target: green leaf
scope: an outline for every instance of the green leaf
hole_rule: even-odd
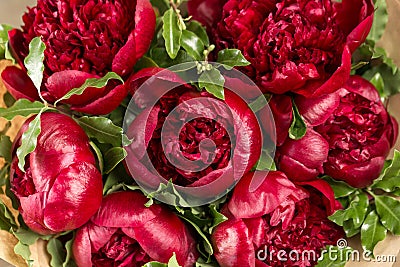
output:
[[[95,153],[96,154],[97,162],[99,169],[102,175],[104,172],[104,159],[102,153],[100,149],[94,142],[90,141],[89,143],[91,147]]]
[[[198,83],[200,88],[205,88],[206,92],[207,91],[216,97],[223,100],[224,98],[224,89],[225,79],[218,69],[212,68],[211,70],[207,70],[205,71],[200,75]]]
[[[13,214],[9,211],[8,207],[3,203],[1,199],[0,200],[0,229],[6,231],[10,231],[13,227],[17,226],[16,225]]]
[[[186,207],[190,206],[186,201],[175,188],[175,184],[171,183],[173,182],[169,180],[167,184],[161,183],[156,191],[148,193],[147,196],[150,200],[147,204],[146,202],[146,207],[148,207],[152,205],[152,199],[157,197],[158,198],[162,199],[163,202],[168,203],[173,203],[175,207],[176,206],[181,206]]]
[[[384,81],[380,73],[378,71],[370,80],[371,83],[375,86],[381,96],[382,95],[384,94]]]
[[[113,124],[111,120],[107,118],[103,117],[92,117],[85,116],[75,119],[78,123],[84,130],[89,137],[95,139],[99,142],[105,144],[110,144],[115,147],[121,147],[123,143],[124,134],[123,133],[123,129]]]
[[[9,136],[1,135],[0,138],[0,157],[4,158],[4,159],[6,162],[11,163],[12,159],[11,151],[12,143]]]
[[[267,104],[268,106],[268,100],[266,95],[261,95],[255,100],[249,104],[250,109],[255,113],[259,111],[265,107]]]
[[[213,223],[212,224],[209,228],[208,233],[211,234],[215,228],[216,227],[223,222],[227,220],[228,220],[228,218],[217,210],[217,206],[214,204],[212,204],[209,206],[211,215],[213,219]]]
[[[40,92],[40,88],[42,83],[43,78],[44,64],[43,62],[45,57],[44,53],[46,46],[40,37],[34,37],[29,44],[29,53],[24,60],[24,64],[27,70],[27,74],[31,79],[38,91]]]
[[[388,97],[392,95],[394,95],[400,92],[400,86],[398,86],[400,83],[400,71],[394,71],[393,68],[386,64],[380,64],[380,65],[373,67],[369,69],[364,73],[362,75],[365,79],[370,80],[377,74],[375,73],[380,73],[384,82],[384,87],[383,92],[379,92],[381,93],[381,97]]]
[[[181,41],[181,45],[186,51],[190,56],[199,61],[201,61],[203,57],[203,53],[205,46],[201,39],[194,33],[190,31],[186,30],[182,31]]]
[[[19,167],[21,171],[25,172],[24,168],[25,164],[25,157],[29,154],[35,150],[37,143],[37,139],[40,134],[41,130],[41,113],[46,109],[44,108],[29,124],[27,129],[26,130],[22,135],[21,140],[21,146],[17,148],[16,154],[18,158],[18,167]]]
[[[33,265],[33,260],[30,259],[31,253],[29,246],[21,243],[22,242],[18,242],[14,248],[14,252],[18,255],[22,256],[23,259],[25,259],[29,267]]]
[[[152,49],[151,49],[150,53],[151,57],[159,66],[159,67],[166,68],[177,65],[183,63],[192,62],[195,60],[184,50],[179,50],[178,54],[175,59],[172,60],[169,56],[165,48],[166,47],[156,47]]]
[[[104,168],[104,172],[105,174],[109,174],[111,171],[115,169],[117,165],[125,159],[127,155],[127,153],[125,149],[120,147],[114,147],[106,152],[104,156],[105,165]]]
[[[16,62],[10,50],[9,43],[8,41],[5,45],[5,59],[10,60],[14,65]]]
[[[394,234],[396,235],[400,235],[400,203],[398,200],[388,196],[374,196],[376,208],[378,214],[381,219],[381,223],[389,230]]]
[[[273,158],[267,149],[263,149],[259,160],[256,165],[256,170],[262,171],[265,170],[276,171],[277,169]]]
[[[0,24],[0,59],[4,59],[5,55],[6,48],[8,40],[8,31],[12,29],[13,29],[13,27],[9,25],[4,24]]]
[[[371,187],[383,190],[387,192],[393,192],[400,188],[400,184],[399,180],[400,174],[400,152],[397,150],[395,150],[393,160],[392,160],[390,165],[385,168],[380,176],[376,179]]]
[[[320,258],[316,267],[344,267],[353,249],[349,247],[343,248],[342,249],[336,246],[327,246]]]
[[[376,42],[378,42],[382,36],[386,27],[386,25],[388,21],[388,17],[386,1],[384,0],[376,0],[375,5],[376,9],[374,14],[374,18],[372,26],[368,36],[367,35],[367,39],[371,39]]]
[[[325,179],[330,185],[334,192],[335,196],[336,199],[348,196],[350,195],[358,189],[352,187],[346,183],[342,181],[335,180],[328,176],[324,176],[323,179]]]
[[[177,15],[174,10],[171,8],[165,12],[163,18],[163,31],[162,35],[165,41],[165,47],[168,54],[171,59],[173,59],[176,57],[181,46],[182,29],[179,26],[179,19]]]
[[[328,219],[340,226],[343,226],[347,212],[346,210],[337,210],[337,211],[332,214],[333,215],[328,216]]]
[[[18,115],[23,117],[27,117],[31,115],[40,113],[41,110],[45,107],[43,103],[37,101],[33,102],[30,101],[26,99],[22,98],[15,102],[12,107],[8,108],[0,108],[0,117],[1,117],[9,121],[11,121],[14,117]]]
[[[134,67],[135,71],[136,72],[142,69],[152,67],[158,67],[158,65],[154,60],[149,57],[145,56],[142,56],[137,62]]]
[[[169,259],[168,264],[157,262],[151,262],[147,263],[142,267],[180,267],[182,266],[178,263],[175,252],[174,254],[173,252],[173,256]]]
[[[61,241],[55,238],[51,238],[53,239],[50,239],[47,245],[47,250],[51,256],[51,260],[50,265],[54,267],[64,266],[63,265],[64,261],[66,257],[66,252]]]
[[[189,219],[183,216],[179,215],[177,215],[186,221],[193,226],[196,231],[203,240],[203,243],[205,247],[205,249],[211,256],[214,252],[214,251],[211,243],[207,236],[204,233],[196,223]]]
[[[12,95],[8,92],[6,92],[3,96],[3,100],[6,106],[7,107],[11,107],[16,101]]]
[[[41,239],[41,235],[30,230],[21,228],[18,228],[17,231],[13,232],[13,233],[18,239],[21,243],[28,246],[34,244],[40,237]]]
[[[168,9],[169,5],[168,1],[162,0],[150,0],[151,3],[153,7],[157,9],[160,15],[161,14],[162,14]]]
[[[208,47],[210,44],[208,35],[205,29],[199,22],[195,20],[191,20],[187,25],[187,30],[192,32],[194,33],[200,38],[204,45]]]
[[[55,102],[54,105],[56,105],[60,102],[68,99],[74,95],[82,95],[87,88],[101,88],[107,85],[109,81],[114,79],[124,83],[123,79],[117,74],[114,72],[108,72],[106,75],[100,78],[90,78],[85,81],[83,85],[78,88],[74,88],[71,90],[66,94]]]
[[[346,235],[346,237],[350,238],[360,233],[361,229],[360,227],[355,227],[354,222],[354,221],[350,219],[348,220],[343,222],[343,229]]]
[[[307,129],[307,126],[303,118],[300,114],[297,107],[294,102],[295,101],[292,101],[293,111],[293,120],[291,125],[289,129],[289,136],[291,139],[298,140],[304,137],[306,133]]]
[[[8,175],[10,170],[10,163],[6,164],[0,169],[0,194],[4,194],[3,188],[1,188],[7,184]]]
[[[65,260],[62,266],[65,267],[75,267],[76,265],[77,264],[73,261],[72,246],[73,242],[73,238],[71,239],[65,243],[65,248],[67,253],[66,256]]]
[[[364,250],[365,251],[369,251],[373,253],[374,248],[377,243],[385,239],[387,233],[387,229],[382,225],[378,216],[374,210],[367,215],[367,216],[364,223],[363,224],[361,230],[361,243]]]
[[[384,48],[378,47],[374,47],[373,52],[372,59],[379,59],[390,68],[392,69],[392,74],[395,75],[398,69],[398,66],[394,63],[393,59],[388,57],[386,52]]]
[[[246,66],[250,65],[250,62],[245,59],[240,50],[236,49],[223,49],[225,50],[220,50],[218,53],[218,57],[217,62],[223,64],[224,67],[228,70],[232,69],[233,67],[240,66]]]
[[[354,224],[355,228],[360,228],[365,218],[369,204],[368,195],[367,197],[366,193],[362,192],[362,193],[356,195],[352,201],[350,203],[346,210],[346,214],[343,220],[347,220],[352,219]]]

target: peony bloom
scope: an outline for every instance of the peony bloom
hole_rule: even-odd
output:
[[[70,1],[38,0],[37,5],[29,10],[23,17],[24,24],[21,31],[16,29],[9,32],[10,45],[13,53],[23,70],[13,67],[9,67],[3,72],[2,77],[7,88],[15,98],[26,98],[32,100],[38,99],[37,91],[25,72],[23,61],[27,55],[29,42],[36,36],[40,36],[46,45],[45,56],[44,82],[41,89],[43,97],[51,103],[60,98],[73,88],[79,87],[89,78],[99,78],[111,71],[115,72],[124,78],[129,77],[137,60],[145,54],[153,37],[155,26],[155,15],[149,0],[127,1],[120,0],[112,1],[86,0]],[[127,94],[127,87],[112,81],[102,89],[90,88],[82,96],[74,96],[62,103],[71,105],[72,110],[93,114],[107,114],[117,107]]]
[[[308,129],[304,137],[298,140],[287,139],[282,146],[278,147],[276,153],[276,161],[280,170],[286,173],[290,177],[292,181],[306,181],[315,179],[319,174],[323,173],[323,165],[327,160],[329,145],[327,141],[318,133],[311,129]]]
[[[343,230],[326,217],[331,214],[340,206],[335,202],[333,192],[329,185],[322,180],[311,182],[307,190],[296,186],[281,172],[269,172],[261,186],[255,192],[248,192],[252,174],[245,176],[238,184],[233,193],[232,198],[224,208],[225,212],[229,219],[218,226],[212,234],[212,240],[215,250],[215,256],[220,266],[241,266],[245,267],[260,266],[314,266],[322,250],[328,245],[335,245],[338,239],[344,236]],[[301,257],[303,251],[309,251],[312,256],[308,257]]]
[[[136,105],[143,109],[129,126],[128,137],[135,141],[127,148],[128,154],[126,161],[133,177],[146,177],[147,183],[157,188],[160,182],[158,175],[178,185],[185,187],[197,187],[210,184],[222,176],[228,177],[229,180],[238,179],[252,168],[258,160],[261,152],[261,132],[256,117],[245,102],[232,91],[225,89],[225,100],[220,100],[206,92],[201,92],[179,80],[176,74],[165,70],[155,79],[151,79],[146,82],[151,90],[136,91],[133,97],[136,101]],[[145,103],[151,94],[157,94],[154,92],[160,92],[153,106]],[[146,69],[137,74],[144,77],[155,70]],[[172,90],[165,94],[168,84],[172,85]],[[213,187],[217,191],[221,188]]]
[[[16,155],[16,149],[21,143],[21,136],[27,129],[29,120],[23,125],[14,142],[13,149],[13,160],[10,177],[12,190],[19,201],[19,210],[25,222],[32,230],[41,234],[52,234],[75,229],[85,224],[96,211],[100,205],[102,197],[102,177],[96,166],[96,162],[89,145],[89,140],[85,133],[76,122],[66,115],[54,113],[43,113],[41,117],[41,132],[38,138],[35,150],[27,156],[23,173],[18,167],[18,159]]]
[[[372,25],[374,8],[371,0],[336,1],[330,0],[287,0],[279,1],[249,0],[240,1],[236,0],[221,1],[213,0],[202,1],[192,0],[189,4],[189,10],[196,19],[205,23],[219,48],[235,48],[240,49],[247,60],[252,64],[241,69],[258,84],[263,91],[280,94],[287,92],[292,92],[307,96],[318,96],[332,92],[340,88],[348,79],[351,67],[351,54],[365,39]],[[225,2],[223,8],[221,2]]]
[[[385,160],[391,148],[397,139],[398,127],[397,123],[394,118],[389,115],[386,110],[375,87],[370,83],[361,77],[357,76],[352,76],[341,90],[336,93],[336,96],[326,96],[315,99],[306,99],[301,97],[296,101],[303,115],[311,124],[315,125],[314,129],[324,137],[329,143],[329,152],[327,161],[324,165],[324,172],[334,178],[339,180],[343,180],[355,187],[364,187],[369,185],[374,179],[378,177],[384,165]]]
[[[183,222],[165,206],[154,204],[147,209],[144,204],[149,200],[138,191],[112,193],[105,197],[97,213],[92,217],[88,223],[78,230],[72,247],[75,260],[79,267],[94,266],[142,266],[149,261],[158,261],[166,264],[175,252],[179,265],[192,267],[198,258],[195,240]]]

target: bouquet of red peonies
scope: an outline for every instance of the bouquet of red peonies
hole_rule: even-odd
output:
[[[21,29],[0,24],[0,115],[2,121],[0,133],[0,238],[2,243],[0,257],[17,266],[110,266],[169,267],[338,266],[351,265],[358,261],[395,263],[396,255],[383,254],[377,247],[390,238],[400,235],[400,152],[394,149],[398,136],[398,122],[388,111],[396,94],[400,93],[400,72],[393,51],[382,48],[382,38],[388,22],[388,9],[385,0],[285,0],[279,1],[257,0],[139,0],[135,1],[113,0],[37,0],[37,4],[25,12]]]

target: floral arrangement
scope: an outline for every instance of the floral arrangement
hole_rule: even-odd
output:
[[[354,249],[347,245],[346,238],[356,237],[365,256],[375,260],[374,247],[388,235],[400,235],[400,152],[393,149],[398,136],[398,123],[387,111],[389,98],[400,92],[400,72],[383,48],[377,45],[385,29],[388,16],[385,0],[306,0],[269,1],[265,0],[150,0],[124,1],[86,0],[72,1],[40,0],[23,15],[23,26],[19,29],[0,24],[0,64],[2,95],[1,117],[8,122],[0,132],[0,229],[13,241],[8,244],[16,255],[12,263],[18,266],[198,266],[343,266],[354,257]],[[39,256],[32,257],[38,246],[42,249]]]

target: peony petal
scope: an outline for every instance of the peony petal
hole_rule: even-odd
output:
[[[81,71],[73,70],[66,70],[64,71],[56,72],[50,76],[47,80],[46,84],[46,88],[49,92],[56,100],[59,99],[74,88],[78,88],[83,85],[86,80],[90,78],[99,78],[99,76],[89,73]],[[86,89],[82,95],[75,95],[68,99],[61,102],[73,105],[82,105],[90,102],[104,94],[105,87],[101,88],[95,88],[91,87]]]
[[[155,13],[151,4],[149,0],[137,0],[135,16],[135,27],[134,34],[136,42],[136,60],[142,57],[147,51],[152,41],[154,35],[156,23],[156,18]]]
[[[125,76],[132,72],[133,68],[137,61],[137,57],[135,53],[136,49],[136,41],[132,33],[131,33],[128,38],[127,42],[124,45],[118,52],[115,56],[112,63],[112,71],[116,73],[121,76]]]
[[[48,191],[50,186],[54,181],[55,177],[64,169],[74,163],[80,162],[84,162],[95,165],[95,159],[89,145],[89,140],[86,134],[83,130],[74,120],[67,116],[55,113],[45,113],[41,115],[41,132],[38,138],[37,145],[34,151],[30,155],[29,161],[36,190],[40,191]]]
[[[79,266],[92,266],[91,255],[91,242],[89,232],[89,230],[87,226],[80,228],[76,233],[74,241],[72,245],[72,249],[73,257],[78,267]]]
[[[212,240],[213,246],[215,251],[214,254],[220,266],[223,267],[237,266],[246,267],[251,267],[255,265],[255,253],[251,238],[249,235],[249,231],[245,224],[242,220],[229,220],[224,222],[217,226],[212,235]]]
[[[144,207],[148,200],[145,196],[137,191],[133,191],[131,192],[121,192],[108,195],[102,199],[103,201],[98,211],[93,217],[91,221],[97,225],[107,227],[140,227],[152,220],[160,214],[162,209],[157,205],[153,205],[148,208]]]
[[[162,212],[157,215],[157,217],[139,227],[131,228],[132,232],[135,234],[135,238],[147,254],[153,259],[160,262],[167,263],[171,257],[175,252],[178,262],[183,266],[193,266],[199,256],[196,249],[196,241],[181,220],[173,213],[163,208]]]
[[[276,145],[281,146],[284,142],[288,136],[288,132],[292,122],[293,118],[292,105],[292,101],[291,97],[284,95],[273,95],[271,99],[268,104],[272,112],[275,124],[276,132]],[[263,128],[265,131],[266,129],[265,125]],[[261,125],[264,125],[262,121]]]
[[[45,225],[50,229],[56,232],[66,231],[75,229],[86,223],[98,209],[101,203],[102,197],[102,178],[100,172],[91,164],[84,162],[79,162],[71,165],[60,173],[56,179],[49,192],[43,212]]]
[[[379,94],[375,87],[368,81],[360,76],[354,75],[352,75],[347,81],[345,85],[342,87],[344,88],[348,91],[362,96],[370,101],[374,102],[379,103],[381,102]]]
[[[320,134],[311,129],[307,129],[305,136],[299,140],[287,139],[283,145],[277,149],[276,155],[278,164],[281,170],[285,172],[292,181],[302,181],[316,178],[317,175],[322,172],[323,163],[326,162],[329,150],[329,144]]]
[[[188,2],[188,10],[190,15],[196,20],[200,22],[205,26],[206,26],[208,30],[211,30],[214,25],[221,19],[221,17],[223,6],[228,0],[192,0]]]
[[[39,99],[38,91],[32,81],[26,73],[26,72],[14,66],[10,66],[3,70],[1,75],[3,82],[7,89],[14,98],[17,99],[25,98],[31,101],[34,101]]]
[[[9,31],[8,32],[9,44],[11,52],[13,56],[16,60],[19,65],[24,71],[26,70],[23,62],[25,57],[28,53],[28,48],[24,46],[24,42],[25,42],[22,31],[18,29],[13,29]]]
[[[350,186],[358,188],[364,188],[368,186],[372,183],[373,177],[378,177],[384,165],[385,157],[375,157],[366,162],[364,162],[357,164],[353,164],[349,165],[343,164],[338,165],[330,162],[330,160],[324,164],[324,169],[325,173],[335,179],[340,180],[347,182]]]
[[[254,173],[249,173],[241,179],[234,189],[232,197],[228,203],[229,211],[237,218],[254,218],[263,216],[272,212],[289,197],[295,197],[297,199],[305,198],[303,190],[299,189],[286,177],[284,173],[277,171],[272,172],[259,172],[259,174],[264,176],[265,178],[261,185],[253,192],[249,192],[249,187]]]
[[[295,102],[300,114],[304,117],[306,121],[309,126],[316,126],[321,124],[325,122],[333,112],[340,104],[340,94],[337,90],[336,92],[318,97],[314,98],[305,97],[300,95],[295,97]]]
[[[127,88],[124,83],[115,87],[109,91],[106,95],[95,100],[91,103],[86,105],[80,106],[72,106],[71,109],[72,110],[89,114],[94,115],[103,115],[108,114],[118,107],[121,103],[128,93]]]
[[[307,185],[312,187],[316,189],[323,194],[328,201],[327,200],[328,206],[327,204],[326,208],[328,215],[330,215],[340,208],[340,205],[338,208],[337,202],[335,198],[334,192],[331,186],[326,181],[319,179],[317,180],[301,182],[296,183],[303,186]]]

